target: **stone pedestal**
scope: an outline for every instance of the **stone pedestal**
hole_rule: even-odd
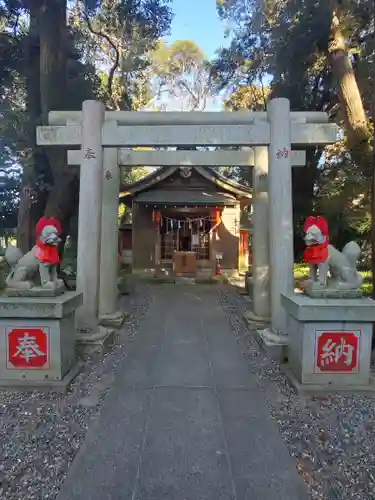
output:
[[[121,328],[126,318],[128,318],[128,314],[124,313],[120,311],[117,311],[113,313],[104,314],[99,316],[99,324],[104,327],[113,328]]]
[[[31,298],[21,297],[0,297],[0,388],[23,388],[27,390],[40,389],[64,390],[79,371],[79,366],[76,361],[75,352],[76,335],[74,318],[76,309],[82,305],[82,293],[76,292],[68,292],[56,297]]]
[[[282,294],[282,304],[287,313],[287,329],[289,336],[288,359],[289,363],[288,376],[297,389],[302,392],[329,392],[344,391],[373,390],[372,381],[370,375],[370,366],[372,331],[372,324],[375,320],[375,302],[369,298],[347,299],[317,299],[308,297],[303,294]]]
[[[77,332],[77,344],[80,351],[86,354],[91,355],[95,353],[104,354],[108,348],[112,347],[115,341],[116,335],[116,328],[112,327],[107,327],[99,324],[95,330],[88,331],[86,332],[81,330]],[[102,318],[102,321],[106,322]]]
[[[254,314],[255,313],[251,310],[246,310],[243,314],[243,319],[245,323],[249,330],[256,330],[256,328],[259,328],[259,325],[264,325],[268,322],[265,319]]]
[[[358,298],[362,297],[362,291],[359,289],[346,290],[345,288],[341,289],[336,286],[328,284],[329,286],[323,287],[318,283],[314,283],[308,280],[302,284],[301,289],[303,290],[304,294],[312,298],[322,298],[326,299],[330,298],[343,299],[354,298]]]
[[[26,288],[6,287],[5,290],[4,295],[8,297],[26,297],[30,298],[51,297],[56,297],[62,295],[65,291],[65,285],[62,283],[53,288],[44,288],[40,286],[33,286],[30,288]]]
[[[284,364],[288,357],[288,348],[289,340],[288,336],[280,334],[275,334],[272,328],[267,327],[263,329],[257,330],[255,332],[255,339],[263,351],[267,356],[269,358],[279,362]]]

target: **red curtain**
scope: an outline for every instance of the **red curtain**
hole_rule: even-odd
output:
[[[160,211],[158,210],[153,210],[152,214],[152,218],[156,225],[157,227],[160,223],[161,217]]]
[[[248,230],[240,230],[240,238],[239,247],[240,255],[242,256],[249,252],[248,235]]]
[[[215,226],[219,224],[221,219],[221,210],[217,208],[213,208],[211,212],[211,217],[213,221]]]

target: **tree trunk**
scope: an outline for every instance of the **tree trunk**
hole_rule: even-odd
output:
[[[372,264],[371,268],[372,274],[372,292],[371,296],[375,301],[375,127],[373,133],[373,158],[372,181],[371,206],[371,250]],[[375,355],[375,323],[373,323],[373,329],[372,346],[373,350],[372,359],[374,359]],[[374,124],[375,122],[375,94],[373,94],[372,107],[372,118]],[[374,18],[375,16],[375,10],[374,12]]]
[[[293,210],[293,218],[295,227],[302,228],[304,222],[308,216],[312,215],[313,210],[314,192],[314,186],[317,176],[317,165],[319,157],[315,150],[311,149],[306,151],[306,166],[297,168],[299,167],[292,168]],[[303,253],[304,245],[303,234],[297,230],[294,233],[294,244],[295,258],[299,259]]]
[[[20,191],[20,201],[18,210],[17,233],[16,237],[18,249],[19,247],[23,254],[27,253],[31,247],[31,240],[32,242],[31,233],[32,229],[31,228],[31,186],[25,182]]]
[[[42,122],[47,125],[49,111],[65,109],[67,98],[67,49],[68,45],[66,19],[66,0],[42,0],[40,11],[40,86]],[[50,193],[45,210],[45,216],[55,216],[60,222],[65,233],[69,220],[76,210],[77,206],[78,181],[76,168],[67,166],[67,157],[66,148],[61,147],[51,147],[46,149],[53,177],[53,186]]]
[[[41,124],[48,125],[48,111],[65,109],[67,98],[67,49],[66,0],[30,0],[27,5],[30,16],[27,86],[27,108],[29,120],[28,139],[32,146],[29,164],[24,170],[23,181],[18,219],[18,244],[25,253],[33,243],[35,223],[41,215],[54,216],[61,222],[63,229],[67,228],[70,216],[76,211],[78,187],[77,169],[67,167],[66,148],[37,147],[35,140],[35,127]]]
[[[48,124],[48,112],[52,109],[56,110],[63,109],[65,104],[67,83],[67,47],[66,4],[66,0],[40,0],[39,16],[40,56],[40,96],[41,102],[42,120],[44,124]]]
[[[69,233],[69,223],[71,218],[77,213],[79,192],[79,177],[72,172],[68,175],[64,175],[64,173],[59,177],[59,181],[54,190],[53,189],[46,205],[45,214],[47,217],[52,216],[58,219],[61,223],[64,239]],[[62,255],[63,249],[62,247],[61,250],[60,255]]]
[[[336,79],[341,107],[344,117],[344,122],[346,131],[348,148],[354,161],[361,169],[366,176],[370,178],[372,174],[373,158],[372,152],[371,135],[361,96],[353,69],[347,49],[344,36],[341,31],[338,11],[336,1],[331,1],[332,9],[332,14],[331,31],[328,46],[328,55],[333,75]]]
[[[29,30],[27,38],[26,59],[26,108],[28,120],[26,128],[26,136],[20,140],[24,142],[26,151],[30,147],[30,152],[23,164],[23,169],[22,182],[20,192],[20,202],[18,211],[17,232],[17,246],[25,253],[30,249],[33,244],[33,225],[32,214],[33,202],[35,199],[35,191],[37,174],[36,170],[38,163],[35,130],[40,118],[40,96],[39,63],[39,11],[37,2],[31,0],[27,6],[29,11],[30,21]]]
[[[373,165],[374,165],[372,177],[372,185],[371,208],[371,216],[372,214],[371,223],[371,245],[372,267],[371,266],[372,274],[372,297],[375,301],[375,238],[375,130],[374,128],[373,137]],[[375,324],[374,322],[373,327],[372,348],[375,349]],[[375,120],[375,95],[373,101],[373,120]]]
[[[374,277],[375,267],[375,205],[374,201],[375,191],[375,178],[374,171],[375,159],[374,155],[375,139],[370,131],[361,95],[347,50],[345,40],[340,28],[339,13],[337,0],[331,0],[332,13],[331,32],[328,47],[328,53],[333,75],[337,81],[340,103],[344,116],[344,120],[347,138],[347,145],[353,160],[361,169],[365,176],[372,179],[372,269]],[[375,299],[375,293],[373,289],[372,295]],[[375,117],[375,113],[373,109],[373,118]],[[375,324],[372,331],[375,332]]]

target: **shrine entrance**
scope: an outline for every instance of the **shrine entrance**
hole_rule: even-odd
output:
[[[215,272],[213,248],[211,242],[216,221],[216,217],[207,209],[203,210],[186,208],[186,209],[161,210],[161,217],[159,229],[159,236],[156,246],[160,245],[160,268],[172,269],[174,276],[188,276],[192,277],[196,276],[197,269],[205,269],[210,270],[211,276]]]
[[[210,235],[215,223],[208,209],[204,213],[200,210],[188,209],[179,211],[165,209],[161,210],[160,233],[160,258],[161,264],[169,263],[173,263],[173,256],[175,252],[194,252],[196,256],[196,261],[209,261],[211,248],[210,241]]]
[[[214,261],[215,259],[212,250],[212,246],[211,242],[215,225],[215,218],[207,208],[206,211],[190,209],[180,210],[161,210],[161,217],[159,229],[159,236],[156,246],[160,245],[160,269],[168,268],[173,270],[173,274],[177,276],[196,276],[197,269],[209,269],[213,275],[215,271]]]
[[[138,272],[153,270],[157,276],[162,274],[196,277],[197,273],[203,274],[207,280],[216,273],[216,263],[218,254],[222,255],[222,267],[232,275],[238,273],[245,260],[243,254],[248,252],[248,246],[239,243],[245,241],[244,236],[240,241],[240,232],[248,232],[248,221],[247,212],[251,199],[251,190],[232,181],[230,182],[219,174],[205,167],[189,167],[189,175],[179,167],[170,167],[161,178],[159,170],[127,188],[127,192],[120,194],[120,199],[132,212],[132,270]]]

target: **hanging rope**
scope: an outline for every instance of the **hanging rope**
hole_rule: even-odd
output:
[[[196,231],[200,230],[205,232],[210,229],[212,224],[214,220],[211,216],[191,218],[188,217],[184,220],[162,216],[161,221],[161,227],[165,228],[166,232],[172,231],[176,229],[188,229],[191,231],[195,230]]]

